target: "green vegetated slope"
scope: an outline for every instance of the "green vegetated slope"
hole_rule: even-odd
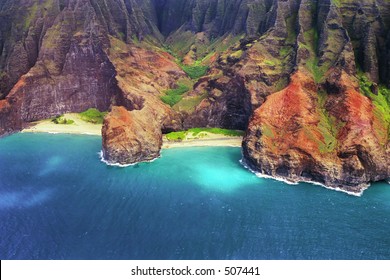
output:
[[[86,111],[79,114],[82,120],[83,120],[90,123],[97,124],[103,124],[104,118],[107,114],[107,112],[101,112],[97,109],[95,108],[91,108]]]
[[[240,137],[244,135],[243,131],[236,130],[232,130],[217,128],[193,128],[186,131],[182,131],[174,132],[167,134],[166,133],[166,138],[171,141],[181,141],[186,139],[189,137],[192,139],[197,139],[205,137],[209,134],[221,135],[222,136]]]
[[[67,118],[62,115],[52,119],[52,121],[54,124],[65,125],[70,125],[75,123],[74,120],[70,119]]]
[[[192,90],[195,83],[201,78],[207,75],[210,68],[217,58],[223,53],[229,50],[229,48],[238,43],[245,35],[227,35],[215,39],[211,39],[204,34],[198,34],[188,31],[180,32],[180,30],[168,37],[163,50],[169,53],[174,57],[177,64],[188,75],[188,80],[180,81],[172,88],[164,92],[164,94],[161,98],[162,101],[179,111],[191,112],[206,96],[206,94],[199,94],[192,96],[185,95]]]
[[[166,91],[164,96],[161,97],[161,100],[165,103],[171,106],[171,107],[178,103],[182,98],[184,94],[190,90],[190,89],[186,84],[182,83],[178,83],[176,88],[173,88]]]
[[[359,71],[358,75],[360,87],[362,93],[372,100],[374,107],[374,112],[376,117],[386,126],[387,130],[387,139],[390,139],[390,89],[383,85],[377,85],[372,82],[363,72]],[[385,138],[386,138],[386,135],[379,135]],[[379,133],[381,131],[376,131]]]
[[[79,118],[85,122],[86,122],[94,124],[103,124],[104,118],[107,114],[107,112],[101,112],[97,109],[95,108],[91,108],[87,110],[78,114]],[[73,124],[76,122],[71,118],[73,117],[66,117],[65,115],[61,115],[52,119],[52,123],[63,125],[63,124],[68,125]]]

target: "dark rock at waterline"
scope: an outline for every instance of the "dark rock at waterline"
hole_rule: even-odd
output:
[[[113,164],[127,165],[145,161],[149,161],[159,157],[162,144],[162,134],[159,124],[150,120],[149,117],[151,112],[148,113],[143,110],[128,111],[123,107],[113,107],[110,113],[105,119],[102,131],[103,141],[103,156],[106,161]]]

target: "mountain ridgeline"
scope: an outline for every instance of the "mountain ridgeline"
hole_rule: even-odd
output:
[[[102,129],[104,158],[113,163],[128,164],[157,157],[161,148],[161,134],[196,127],[217,127],[246,130],[243,145],[244,162],[255,171],[293,181],[311,181],[358,194],[373,181],[384,180],[390,176],[390,1],[386,0],[104,0],[0,0],[0,135],[6,135],[20,130],[31,122],[70,112],[80,112],[93,107],[103,111],[110,110]]]

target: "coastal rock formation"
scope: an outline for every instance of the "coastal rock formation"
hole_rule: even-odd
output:
[[[175,62],[173,57],[162,51],[153,51],[151,46],[137,47],[133,44],[125,44],[149,35],[153,35],[157,41],[160,35],[153,33],[157,29],[149,27],[149,17],[140,14],[123,3],[107,3],[100,5],[95,1],[79,0],[75,1],[52,1],[48,2],[22,1],[0,1],[1,5],[0,21],[2,22],[0,33],[1,56],[0,63],[0,99],[5,98],[0,109],[0,135],[8,134],[21,129],[30,122],[48,118],[69,112],[80,112],[94,107],[102,111],[108,110],[111,105],[125,106],[129,110],[141,109],[145,107],[153,108],[157,119],[164,131],[173,131],[181,128],[180,116],[160,100],[161,92],[171,87],[185,74]],[[141,7],[142,13],[149,13],[146,6],[152,4],[134,0],[133,7]]]
[[[127,165],[145,161],[149,161],[159,157],[162,144],[162,134],[158,123],[149,117],[152,112],[146,112],[136,110],[132,111],[128,111],[123,107],[113,107],[110,113],[105,119],[102,131],[103,141],[103,156],[106,161],[111,164],[116,164]]]
[[[298,72],[292,76],[289,86],[280,92],[272,94],[260,108],[256,110],[250,122],[248,130],[244,140],[243,150],[246,163],[255,170],[268,175],[285,178],[293,182],[304,181],[318,182],[329,187],[345,190],[352,193],[359,193],[367,187],[368,182],[387,179],[389,172],[389,152],[386,148],[387,137],[381,138],[380,132],[388,133],[386,126],[375,117],[374,109],[369,99],[361,95],[356,89],[357,85],[344,72],[338,77],[339,81],[335,87],[339,88],[340,92],[328,97],[317,94],[317,87],[313,80],[302,73]]]
[[[23,125],[23,124],[19,116],[19,112],[15,110],[14,106],[10,104],[9,100],[0,100],[0,135],[7,135],[12,134],[15,130],[16,129],[21,129]]]
[[[30,122],[70,112],[80,112],[92,107],[104,111],[112,108],[105,121],[103,132],[103,153],[108,162],[126,164],[152,159],[158,156],[161,145],[161,134],[193,127],[217,127],[247,130],[243,145],[244,159],[252,169],[269,175],[282,177],[294,181],[311,181],[354,192],[362,190],[372,181],[382,180],[390,176],[390,89],[390,2],[385,0],[223,0],[114,0],[61,0],[47,1],[17,0],[0,0],[0,136],[20,130]]]
[[[375,44],[381,35],[373,30],[363,35],[360,42],[366,40],[366,44],[357,46],[348,35],[359,36],[343,26],[349,20],[341,17],[340,10],[330,1],[319,1],[317,12],[319,20],[316,24],[307,19],[307,14],[313,13],[313,8],[305,9],[303,0],[297,15],[298,29],[295,62],[295,69],[286,88],[267,97],[265,103],[253,113],[243,145],[244,160],[252,169],[268,175],[285,178],[294,182],[301,181],[308,181],[320,183],[332,188],[340,189],[353,193],[359,193],[367,187],[369,182],[383,180],[389,176],[390,166],[388,149],[389,141],[389,98],[387,89],[378,90],[375,83],[366,84],[367,79],[379,83],[382,75],[376,54],[383,51],[381,44]],[[362,66],[366,74],[358,73],[355,63],[354,46],[356,50],[360,50],[363,54]],[[357,10],[357,15],[374,12],[363,5],[362,10]],[[375,21],[380,17],[377,10]],[[377,100],[378,94],[384,99]]]
[[[38,4],[33,1],[28,1],[21,7],[9,0],[3,7],[12,10],[26,9],[26,12],[18,11],[12,21],[12,15],[8,14],[11,18],[9,22],[11,33],[3,31],[9,39],[5,41],[1,61],[5,63],[0,68],[3,72],[3,77],[9,77],[9,85],[5,81],[3,89],[12,88],[6,95],[6,99],[14,99],[15,110],[20,111],[18,115],[24,123],[43,119],[69,112],[80,112],[89,108],[94,107],[103,111],[108,109],[111,103],[111,99],[120,92],[115,80],[115,70],[104,51],[108,43],[102,30],[94,18],[94,11],[88,6],[87,1],[77,1],[77,3],[69,3],[65,8],[57,1],[53,1],[42,4]],[[21,27],[18,25],[22,19],[26,26]],[[24,18],[19,18],[22,14]]]

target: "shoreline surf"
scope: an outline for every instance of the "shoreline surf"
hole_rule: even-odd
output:
[[[101,136],[102,124],[94,124],[83,121],[77,114],[65,114],[64,117],[72,120],[76,123],[72,124],[55,124],[50,120],[45,120],[32,123],[30,127],[23,129],[20,133],[37,133],[60,134],[86,135]],[[214,146],[219,147],[241,147],[243,137],[233,136],[227,136],[215,134],[207,134],[201,138],[194,138],[178,141],[168,140],[164,135],[163,140],[163,144],[162,148],[165,149],[189,147],[210,147]]]
[[[85,122],[80,119],[72,125],[57,125],[48,120],[38,122],[33,126],[22,131],[21,133],[37,133],[60,134],[88,135],[95,136],[101,136],[101,125],[91,124]],[[188,148],[191,147],[234,147],[241,148],[243,137],[237,137],[218,135],[214,135],[208,137],[202,138],[177,141],[171,141],[163,137],[163,144],[162,149]],[[261,178],[265,178],[283,182],[292,185],[296,185],[300,183],[307,183],[320,186],[327,189],[345,193],[352,196],[361,197],[366,189],[367,190],[369,186],[361,190],[361,192],[352,192],[337,188],[332,188],[317,182],[309,181],[292,182],[283,178],[275,177],[259,173],[248,167],[245,163],[241,161],[242,166]],[[130,166],[137,165],[135,164],[128,165],[114,164],[106,161],[102,158],[100,150],[99,155],[100,160],[107,165],[124,168]],[[67,114],[66,116],[70,117],[77,114]],[[81,129],[71,129],[75,126]],[[387,183],[390,184],[390,180],[388,180]]]

